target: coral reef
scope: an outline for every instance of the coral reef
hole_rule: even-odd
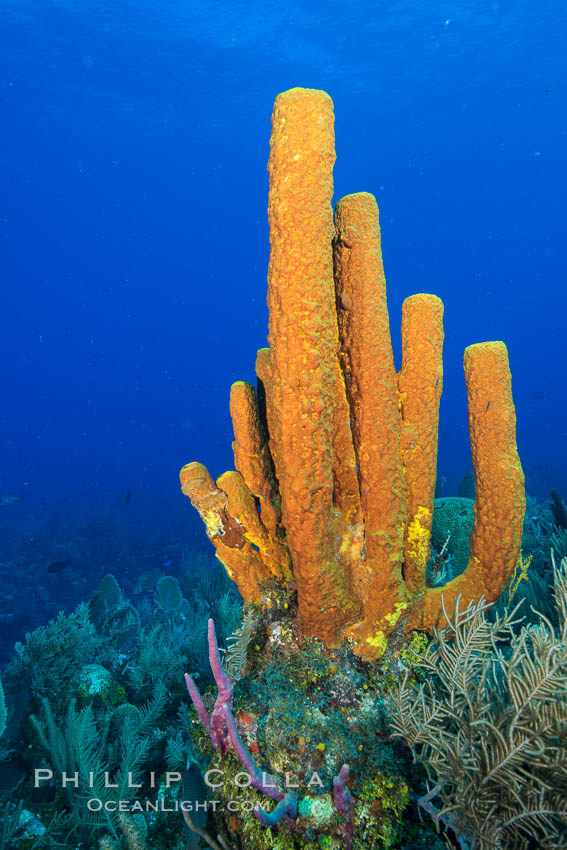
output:
[[[175,575],[181,570],[188,544],[200,528],[199,517],[184,517],[181,528],[169,529],[165,520],[161,530],[154,531],[149,524],[137,524],[133,517],[126,517],[123,512],[112,509],[103,511],[87,509],[78,502],[74,509],[48,516],[30,511],[19,523],[11,524],[4,515],[0,529],[2,543],[0,554],[0,623],[3,639],[0,643],[0,665],[8,664],[14,643],[55,617],[62,610],[69,612],[92,593],[106,573],[113,572],[118,576],[124,590],[131,595],[136,577],[140,583],[133,593],[154,587],[157,580],[168,570]],[[200,547],[202,556],[210,561],[208,541],[204,538]],[[190,558],[195,560],[197,554],[191,541]]]
[[[211,813],[210,834],[222,836],[226,846],[259,849],[277,847],[293,850],[383,848],[421,846],[420,841],[436,847],[432,825],[420,830],[416,819],[407,814],[409,784],[420,783],[404,750],[391,744],[383,702],[384,691],[417,661],[415,637],[401,651],[383,656],[378,665],[365,665],[347,646],[329,652],[319,640],[302,636],[297,625],[296,603],[280,591],[272,593],[270,610],[256,616],[240,681],[233,682],[222,665],[212,621],[208,625],[209,650],[217,688],[202,693],[191,676],[185,677],[196,714],[192,725],[195,756],[204,775],[215,778],[214,796],[219,805]]]
[[[524,624],[517,633],[518,608],[490,620],[484,599],[461,609],[457,604],[444,630],[436,630],[434,639],[418,662],[429,675],[424,683],[418,684],[406,677],[388,696],[392,725],[423,760],[434,787],[417,803],[457,836],[462,846],[480,850],[516,847],[558,848],[567,846],[567,766],[565,755],[567,727],[567,558],[555,570],[556,628],[542,615],[538,624]],[[438,796],[441,801],[440,809],[432,802]]]
[[[352,850],[413,850],[424,846],[441,850],[442,836],[436,837],[434,819],[419,822],[418,812],[436,814],[448,805],[470,814],[470,784],[464,776],[453,785],[441,777],[434,756],[407,731],[408,740],[420,761],[412,763],[410,747],[391,738],[391,729],[408,719],[392,705],[388,695],[406,687],[412,701],[422,687],[425,701],[433,692],[439,706],[452,699],[459,713],[445,718],[442,741],[450,740],[452,731],[475,720],[458,704],[438,658],[425,633],[394,633],[381,659],[369,665],[352,653],[348,642],[334,650],[300,633],[294,589],[274,583],[264,589],[264,608],[250,603],[241,614],[239,599],[220,565],[187,558],[183,574],[164,581],[138,581],[136,596],[129,600],[113,576],[107,575],[87,604],[29,634],[3,678],[6,693],[7,723],[2,742],[10,759],[0,764],[2,793],[0,816],[9,846],[55,848],[72,840],[86,849],[126,850],[132,841],[154,850],[205,846],[237,850],[345,850],[347,822],[333,798],[333,780],[347,763],[351,771],[344,783],[352,804]],[[548,552],[563,545],[563,534],[554,524],[550,505],[528,498],[521,558],[502,598],[491,610],[506,622],[505,602],[522,600],[526,620],[500,632],[499,658],[509,663],[522,628],[528,627],[532,647],[552,629],[561,637],[560,615],[547,586],[554,581]],[[198,686],[209,716],[218,695],[208,661],[207,618],[216,620],[223,668],[233,681],[233,718],[239,737],[257,767],[275,776],[281,790],[297,794],[297,816],[272,823],[274,805],[258,789],[236,787],[245,768],[230,743],[221,757],[184,693],[182,673],[187,669]],[[89,765],[120,783],[129,772],[155,775],[155,787],[127,790],[132,805],[163,801],[166,810],[84,817],[85,771]],[[492,717],[498,702],[482,703],[484,653],[471,652],[464,665],[453,659],[452,668],[467,666],[467,693],[479,693],[480,707],[502,733],[507,717]],[[184,772],[184,798],[200,804],[219,802],[216,810],[184,812],[197,831],[184,836],[180,811],[173,811],[182,789],[166,788],[166,771]],[[526,753],[522,769],[541,778],[541,765],[564,752],[564,734],[559,726],[559,752],[548,735]],[[476,834],[468,821],[448,824],[445,814],[436,820],[450,846],[471,847]],[[486,829],[505,821],[509,790],[498,770],[489,789],[495,803]],[[81,789],[61,789],[56,782],[58,758],[72,759],[82,777]],[[537,822],[539,845],[556,846],[556,819]],[[546,710],[564,716],[565,691],[557,687],[547,698]],[[54,780],[35,790],[30,780],[36,767],[54,771]],[[208,770],[219,770],[224,781],[220,788],[207,789],[204,779]],[[121,789],[96,788],[92,792],[112,805]],[[166,701],[144,721],[160,686]],[[528,683],[530,668],[519,658],[514,670]],[[260,823],[252,809],[261,805],[268,820]],[[443,651],[450,654],[457,644],[446,640]],[[230,799],[235,801],[235,811],[221,811]],[[532,612],[532,606],[544,610],[546,621]],[[473,723],[470,734],[480,736],[482,728]],[[494,697],[499,679],[488,680]],[[73,640],[74,624],[83,644]],[[419,721],[421,702],[411,716]],[[428,785],[421,762],[431,775]],[[27,717],[35,715],[39,729]]]
[[[8,711],[2,743],[11,759],[0,766],[0,792],[24,805],[6,804],[0,835],[14,836],[14,843],[6,846],[55,848],[72,839],[85,848],[97,848],[100,841],[110,847],[128,846],[144,823],[152,839],[173,846],[179,837],[181,820],[177,813],[133,816],[126,821],[120,817],[117,801],[175,797],[175,787],[166,788],[166,770],[181,776],[192,751],[188,713],[183,685],[183,673],[187,668],[206,685],[210,677],[206,650],[199,638],[212,614],[221,624],[223,642],[240,622],[241,600],[222,570],[209,560],[187,560],[181,577],[165,576],[134,603],[126,598],[113,574],[106,575],[91,598],[69,614],[61,613],[45,626],[27,634],[3,676]],[[34,770],[46,771],[36,786]],[[78,777],[62,786],[61,776]],[[92,798],[98,807],[91,811],[86,803]],[[157,778],[153,788],[149,780],[152,774]]]
[[[334,143],[332,100],[322,91],[295,88],[276,97],[272,121],[269,206],[271,252],[268,271],[269,347],[257,352],[258,394],[250,384],[235,383],[231,395],[236,471],[225,472],[215,483],[201,463],[188,463],[180,472],[182,488],[200,513],[218,555],[246,601],[260,601],[263,581],[275,579],[297,587],[300,629],[335,648],[347,634],[363,659],[374,659],[384,651],[389,634],[397,627],[431,629],[443,620],[443,599],[449,608],[454,597],[497,599],[504,589],[519,553],[525,508],[524,479],[516,448],[514,407],[506,346],[500,341],[469,345],[464,356],[476,498],[468,567],[444,588],[425,587],[436,479],[438,411],[442,387],[443,304],[435,295],[417,294],[405,300],[402,318],[403,363],[398,373],[394,370],[376,201],[370,193],[343,197],[332,214]]]
[[[564,530],[567,529],[567,509],[563,500],[559,494],[555,489],[551,489],[550,494],[552,499],[551,508],[554,518],[556,524],[559,528]]]
[[[199,850],[412,850],[434,848],[562,847],[566,818],[567,560],[551,570],[550,549],[567,554],[567,536],[551,506],[525,501],[506,348],[500,341],[472,345],[464,356],[474,477],[462,491],[477,498],[435,499],[438,415],[442,384],[443,305],[435,295],[413,294],[402,306],[402,368],[394,369],[376,200],[368,193],[349,195],[331,209],[334,150],[332,102],[324,92],[293,88],[275,100],[270,160],[269,344],[257,356],[258,386],[236,381],[230,395],[236,468],[213,480],[202,464],[190,463],[181,470],[181,486],[198,510],[225,570],[194,558],[178,575],[166,575],[139,553],[144,570],[128,584],[109,573],[106,558],[96,559],[98,588],[86,603],[26,635],[3,677],[8,711],[0,710],[2,741],[11,757],[9,783],[3,785],[0,841],[23,848],[80,846],[88,850]],[[111,559],[112,523],[90,523],[78,550],[99,533]],[[37,767],[51,777],[38,789],[30,778]],[[524,601],[525,622],[504,606]],[[90,796],[102,804],[99,812],[85,809]],[[61,772],[77,776],[76,783],[58,783]],[[119,812],[119,798],[127,798],[132,808]],[[171,788],[168,771],[183,779]],[[555,604],[547,588],[555,580]],[[183,689],[184,672],[193,706]]]

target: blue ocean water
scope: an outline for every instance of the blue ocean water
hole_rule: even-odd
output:
[[[267,174],[271,110],[276,93],[297,85],[324,89],[334,98],[336,121],[335,198],[359,190],[373,191],[379,202],[391,321],[397,348],[402,299],[417,291],[435,292],[445,303],[445,373],[438,468],[451,495],[470,466],[462,356],[468,343],[502,338],[509,347],[518,424],[518,441],[529,493],[545,500],[552,486],[567,496],[565,369],[565,229],[567,98],[567,18],[561,0],[433,1],[258,3],[164,0],[1,0],[1,215],[2,289],[0,459],[0,493],[24,494],[25,502],[0,509],[0,523],[11,533],[74,511],[99,511],[197,545],[205,533],[178,485],[178,469],[189,460],[202,460],[214,476],[233,466],[227,393],[233,380],[253,380],[255,351],[266,342]]]

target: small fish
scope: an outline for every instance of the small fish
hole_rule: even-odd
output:
[[[50,564],[47,568],[47,572],[52,573],[57,573],[64,569],[72,564],[72,558],[67,558],[69,559],[56,561]]]
[[[9,506],[20,503],[24,502],[24,495],[17,496],[12,494],[0,494],[0,507]]]
[[[125,497],[124,502],[125,505],[129,505],[131,500],[131,492],[129,489],[126,493]]]
[[[172,559],[166,559],[161,565],[162,569],[163,568],[170,566],[172,563]]]

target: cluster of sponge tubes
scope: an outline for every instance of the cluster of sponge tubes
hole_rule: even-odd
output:
[[[502,341],[469,345],[464,355],[471,449],[476,488],[475,517],[467,569],[442,588],[426,587],[436,476],[439,402],[442,390],[443,304],[435,295],[417,293],[404,301],[402,320],[402,367],[395,371],[388,316],[377,204],[371,193],[357,193],[341,199],[332,213],[334,148],[333,103],[323,91],[296,88],[277,96],[272,119],[269,204],[270,256],[268,275],[269,347],[257,352],[258,390],[243,381],[232,386],[230,404],[235,437],[233,445],[236,470],[223,473],[215,483],[201,463],[189,463],[180,472],[182,488],[200,513],[218,555],[246,601],[261,599],[261,582],[270,577],[297,585],[299,625],[303,633],[336,647],[349,634],[360,657],[370,660],[384,652],[389,634],[398,627],[429,630],[444,623],[443,607],[451,615],[455,598],[496,600],[504,589],[519,554],[525,506],[524,478],[516,447],[516,424],[507,351]]]

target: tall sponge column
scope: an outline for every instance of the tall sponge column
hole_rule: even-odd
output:
[[[270,576],[269,570],[262,562],[256,541],[259,522],[252,497],[239,473],[234,471],[226,473],[214,482],[205,466],[197,461],[184,465],[180,472],[180,480],[183,493],[188,496],[205,524],[208,536],[215,547],[218,558],[223,564],[230,578],[234,580],[245,601],[259,601],[261,594],[260,583]]]
[[[431,630],[435,625],[444,625],[443,600],[448,614],[452,613],[455,598],[460,594],[464,605],[482,595],[490,602],[496,601],[505,588],[512,572],[520,549],[525,508],[524,477],[516,445],[516,418],[512,395],[511,380],[507,349],[502,341],[473,344],[464,351],[464,367],[468,401],[469,432],[476,489],[474,524],[470,539],[470,555],[466,571],[441,588],[429,588],[413,610],[411,619],[413,627]]]
[[[365,547],[364,556],[353,560],[352,570],[355,588],[362,601],[364,625],[357,625],[352,633],[359,638],[375,632],[375,621],[384,605],[393,607],[403,599],[402,563],[403,559],[403,533],[406,514],[406,496],[402,460],[400,454],[401,423],[386,296],[386,286],[382,258],[378,208],[373,194],[361,192],[349,195],[338,201],[335,212],[334,268],[340,347],[340,358],[350,410],[350,422],[357,465],[359,489],[363,513]]]
[[[331,203],[333,191],[332,170],[335,161],[333,100],[323,91],[295,88],[278,95],[274,105],[269,163],[270,185],[269,194],[270,256],[268,274],[268,289],[271,398],[267,398],[268,426],[275,449],[274,461],[282,499],[282,516],[297,582],[300,625],[305,634],[319,636],[328,643],[340,643],[343,625],[354,620],[358,609],[336,555],[333,527],[334,443],[347,444],[336,432],[341,411],[337,403],[338,360],[332,252],[333,220]],[[344,429],[348,427],[345,404],[343,412]]]
[[[426,568],[430,553],[430,544],[437,466],[439,407],[442,390],[443,304],[436,295],[420,293],[405,299],[402,314],[402,367],[398,375],[399,402],[402,425],[400,448],[407,484],[407,512],[404,549],[404,577],[409,593],[413,596],[425,590]]]
[[[334,221],[332,210],[334,150],[333,104],[326,92],[296,87],[277,96],[272,117],[269,200],[270,256],[268,273],[269,347],[259,349],[256,364],[258,387],[239,380],[231,387],[235,467],[214,481],[201,463],[186,464],[180,472],[182,489],[200,513],[216,551],[246,601],[269,604],[265,593],[276,581],[297,593],[299,630],[336,648],[347,635],[359,657],[371,661],[386,651],[389,635],[399,629],[431,629],[444,623],[460,594],[463,605],[482,596],[494,602],[505,588],[520,551],[525,505],[524,480],[516,445],[516,424],[507,351],[503,342],[484,342],[465,349],[464,365],[468,399],[470,441],[476,481],[475,519],[466,571],[440,589],[426,586],[437,461],[439,403],[442,389],[443,305],[435,295],[420,293],[405,299],[402,320],[402,366],[396,374],[392,352],[376,198],[365,192],[348,195],[337,203]]]

